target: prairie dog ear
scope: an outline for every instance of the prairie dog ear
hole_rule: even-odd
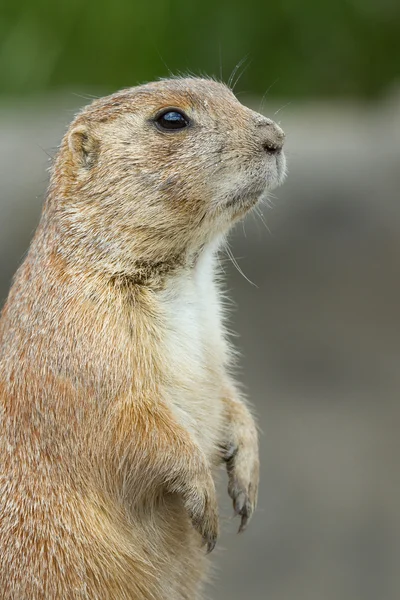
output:
[[[68,141],[70,151],[75,162],[80,166],[89,169],[95,164],[98,156],[100,145],[99,140],[95,138],[92,132],[86,124],[80,124],[73,128],[69,134]]]

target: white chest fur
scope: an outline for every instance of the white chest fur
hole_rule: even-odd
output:
[[[217,287],[214,281],[214,253],[210,250],[203,254],[192,272],[175,279],[168,288],[162,292],[161,300],[165,319],[165,342],[164,351],[168,374],[165,392],[167,399],[179,421],[194,434],[206,453],[212,455],[220,427],[222,406],[221,395],[226,350],[221,319],[221,304]]]

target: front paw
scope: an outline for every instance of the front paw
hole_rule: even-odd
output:
[[[189,476],[187,485],[182,493],[185,507],[195,529],[201,534],[203,541],[203,545],[207,545],[207,553],[209,553],[215,548],[219,530],[218,504],[215,487],[211,472],[207,467],[205,469],[193,476]]]
[[[257,434],[255,428],[245,435],[239,437],[236,443],[229,444],[224,453],[224,458],[226,462],[229,481],[228,486],[228,492],[233,501],[234,513],[242,518],[239,528],[239,533],[245,530],[250,520],[256,506],[259,480],[259,466]]]

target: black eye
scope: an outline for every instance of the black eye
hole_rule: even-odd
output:
[[[183,112],[176,110],[168,110],[159,115],[156,119],[156,123],[158,127],[162,130],[177,130],[185,128],[189,125],[189,120]]]

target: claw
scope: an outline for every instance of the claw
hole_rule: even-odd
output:
[[[241,532],[245,530],[257,503],[257,494],[259,478],[259,461],[257,429],[253,418],[244,404],[234,394],[226,399],[230,422],[229,437],[220,446],[221,456],[226,464],[228,479],[228,493],[233,502],[234,514],[240,517],[240,523],[238,531]]]
[[[246,492],[239,492],[238,496],[234,499],[234,507],[235,515],[241,515],[241,521],[238,532],[240,533],[245,530],[250,519],[253,511],[252,505],[247,496]]]
[[[217,537],[218,536],[211,534],[207,534],[209,535],[203,535],[202,542],[202,546],[207,546],[207,550],[206,553],[208,554],[212,552],[216,545]]]
[[[254,485],[253,481],[249,481],[246,486],[245,480],[239,478],[236,471],[237,467],[236,461],[233,460],[228,463],[228,473],[229,477],[228,492],[233,501],[234,515],[242,517],[238,531],[240,533],[244,531],[247,527],[247,525],[251,518],[253,512],[256,499],[256,492],[254,495]]]
[[[241,522],[239,527],[238,532],[239,534],[243,532],[244,532],[247,527],[248,521],[248,516],[246,515],[247,516],[242,516]]]
[[[207,554],[211,553],[215,547],[217,539],[216,537],[211,537],[213,538],[209,538],[207,542]]]

